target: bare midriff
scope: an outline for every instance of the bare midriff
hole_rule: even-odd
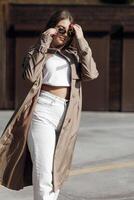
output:
[[[70,96],[70,85],[69,87],[61,86],[53,86],[45,84],[42,84],[41,89],[42,90],[48,91],[49,92],[62,98],[69,100]]]

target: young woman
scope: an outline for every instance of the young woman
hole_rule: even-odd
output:
[[[29,50],[24,59],[23,66],[23,78],[31,82],[31,86],[25,99],[12,116],[3,133],[0,142],[0,178],[1,184],[11,189],[16,190],[22,189],[24,186],[33,185],[34,196],[34,200],[56,200],[58,197],[60,189],[64,181],[68,177],[72,159],[80,119],[82,100],[82,94],[81,81],[89,81],[97,78],[99,74],[92,56],[92,52],[87,41],[85,40],[81,26],[75,23],[72,16],[68,10],[59,10],[52,15],[48,21],[46,28],[41,34],[37,43]]]

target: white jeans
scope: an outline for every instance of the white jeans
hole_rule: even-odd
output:
[[[34,110],[30,127],[28,135],[27,142],[31,157],[33,165],[32,178],[33,186],[33,190],[34,200],[56,200],[58,197],[59,193],[59,189],[55,192],[53,192],[52,174],[53,158],[54,153],[55,145],[57,141],[59,132],[65,115],[68,104],[68,100],[64,99],[49,92],[41,90],[41,92],[38,98],[37,103]]]

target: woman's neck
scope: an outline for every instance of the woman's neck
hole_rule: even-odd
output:
[[[52,42],[50,45],[50,48],[54,48],[61,49],[65,46],[64,45],[60,46],[62,45],[57,46],[59,45],[55,46]]]

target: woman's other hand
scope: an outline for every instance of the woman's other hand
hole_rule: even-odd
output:
[[[54,28],[50,28],[48,29],[41,34],[41,45],[47,44],[48,42],[47,48],[48,48],[53,39],[53,36],[57,34],[57,30]]]
[[[84,37],[83,30],[82,32],[82,27],[80,25],[76,24],[74,24],[70,25],[74,28],[76,37],[78,38],[76,39],[80,39]]]
[[[41,34],[44,35],[48,35],[52,36],[57,34],[57,29],[55,28],[50,28],[48,29]]]

